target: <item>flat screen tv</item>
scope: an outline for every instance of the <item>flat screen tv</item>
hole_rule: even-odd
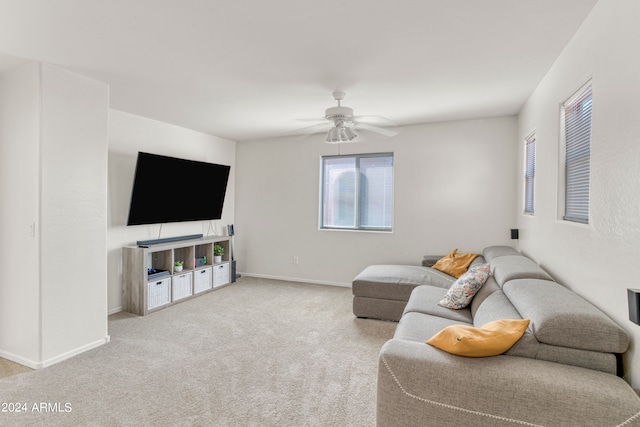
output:
[[[138,154],[127,225],[157,224],[175,222],[206,220],[215,220],[221,218],[229,174],[231,166],[182,159],[154,154],[139,152]]]

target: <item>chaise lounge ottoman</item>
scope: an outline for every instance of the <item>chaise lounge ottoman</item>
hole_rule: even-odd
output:
[[[396,321],[400,320],[413,289],[421,285],[429,285],[441,288],[448,289],[456,279],[442,272],[425,267],[409,265],[373,265],[366,268],[354,278],[352,283],[353,301],[353,312],[356,317]]]

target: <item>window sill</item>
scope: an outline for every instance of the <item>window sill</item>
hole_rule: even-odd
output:
[[[321,231],[345,232],[368,233],[393,234],[393,229],[386,230],[382,229],[365,229],[343,228],[335,228],[323,227],[319,227],[318,230]]]

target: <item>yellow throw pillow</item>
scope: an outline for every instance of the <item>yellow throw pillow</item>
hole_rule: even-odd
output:
[[[426,343],[452,354],[469,357],[483,357],[499,355],[510,349],[522,336],[529,325],[530,321],[525,319],[519,320],[513,320],[505,319],[487,323],[480,328],[464,325],[451,325],[446,327],[431,338]]]
[[[471,263],[479,254],[466,253],[464,254],[457,254],[457,248],[450,253],[436,262],[432,268],[436,269],[457,278],[463,275],[467,270]]]

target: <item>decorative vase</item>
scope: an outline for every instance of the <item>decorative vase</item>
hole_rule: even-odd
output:
[[[219,256],[214,256],[214,263],[221,263],[222,261],[222,257],[221,255]]]
[[[174,266],[174,271],[177,272],[181,272],[183,270],[183,266]]]

